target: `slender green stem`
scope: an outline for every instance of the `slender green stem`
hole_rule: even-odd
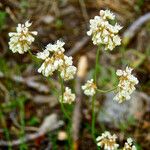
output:
[[[125,47],[122,46],[121,49],[121,62],[123,66],[127,65],[127,60],[125,58]]]
[[[115,90],[117,87],[114,88],[109,90],[103,90],[97,89],[98,92],[103,93],[107,93]]]
[[[61,103],[61,108],[65,116],[69,121],[70,119],[69,114],[67,113],[64,107],[63,101],[64,99],[64,84],[63,80],[59,74],[59,77],[61,85],[61,98],[60,105]]]
[[[60,105],[61,103],[61,108],[65,116],[68,120],[69,121],[67,129],[68,137],[68,143],[70,148],[68,148],[72,150],[72,143],[70,134],[72,133],[70,133],[71,127],[71,120],[68,113],[67,112],[64,107],[63,101],[64,97],[64,84],[63,80],[60,75],[59,73],[59,77],[61,85],[61,98]]]
[[[72,126],[71,123],[73,122],[69,121],[67,128],[68,140],[68,142],[69,148],[67,149],[72,150],[73,150],[73,146],[72,142],[71,131]]]
[[[63,102],[60,102],[61,106],[61,108],[65,116],[69,121],[70,119],[69,114],[67,113],[64,107]]]
[[[95,140],[95,112],[94,105],[95,107],[96,93],[92,98],[92,135]],[[97,50],[96,57],[95,67],[94,74],[94,82],[97,86],[97,76],[98,70],[99,60],[100,50],[101,46],[99,46]]]
[[[30,55],[32,60],[33,59],[37,64],[39,61],[39,59],[34,55],[32,53],[29,49],[28,51]]]
[[[95,67],[94,74],[94,81],[96,85],[97,82],[97,75],[98,71],[99,61],[100,50],[101,46],[99,46],[97,50],[96,57]]]
[[[95,111],[94,107],[95,103],[95,94],[92,98],[92,135],[95,140]]]

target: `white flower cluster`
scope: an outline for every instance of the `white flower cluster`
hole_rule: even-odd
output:
[[[115,15],[108,10],[101,10],[100,12],[100,16],[95,16],[93,20],[92,18],[90,21],[90,29],[87,33],[88,36],[92,36],[92,40],[94,45],[100,45],[100,44],[104,45],[106,51],[107,50],[113,50],[116,46],[121,44],[121,40],[119,36],[118,37],[118,33],[122,28],[122,27],[116,23],[117,24],[113,25],[109,22],[115,20]]]
[[[116,143],[117,136],[115,134],[113,135],[110,134],[110,132],[106,131],[103,133],[102,134],[102,135],[97,137],[96,139],[97,143],[97,146],[99,146],[103,148],[105,149],[103,150],[116,150],[119,146],[120,145]]]
[[[72,93],[70,88],[66,87],[65,90],[64,94],[63,95],[63,100],[61,95],[60,102],[70,104],[75,101],[75,94]]]
[[[14,53],[19,52],[17,53],[22,54],[26,52],[30,49],[30,45],[31,45],[33,41],[34,43],[34,37],[32,36],[37,35],[37,31],[29,31],[29,27],[33,24],[28,22],[30,21],[26,21],[25,24],[18,24],[17,29],[16,27],[16,32],[10,32],[9,35],[10,36],[9,47],[12,51]]]
[[[64,80],[68,80],[73,79],[74,76],[76,72],[76,67],[71,64],[73,64],[72,57],[69,57],[65,55],[64,54],[65,49],[63,47],[65,43],[61,41],[58,40],[56,43],[57,44],[48,44],[43,52],[39,52],[36,57],[44,60],[44,62],[38,70],[38,72],[43,74],[43,75],[47,77],[47,76],[52,75],[54,71],[58,70],[59,71],[61,76]],[[51,53],[51,58],[50,56]]]
[[[96,86],[94,83],[94,80],[92,79],[90,80],[88,80],[86,84],[82,86],[82,90],[83,90],[85,95],[89,96],[93,96],[96,92],[97,87]]]
[[[134,147],[132,138],[128,138],[127,141],[127,143],[126,141],[123,149],[124,150],[137,150],[135,146]]]
[[[102,135],[97,137],[96,139],[97,143],[97,146],[101,146],[100,147],[105,149],[103,150],[117,150],[119,146],[120,145],[116,143],[117,136],[115,134],[113,135],[110,134],[110,132],[106,131],[103,133],[102,134]],[[122,150],[137,150],[135,146],[134,147],[132,138],[128,138],[127,141],[126,143],[125,141],[124,148],[123,146]]]
[[[114,98],[114,100],[119,101],[117,102],[121,103],[126,100],[129,100],[131,97],[130,96],[135,89],[135,85],[138,84],[138,80],[135,76],[134,77],[131,73],[133,69],[129,67],[128,68],[127,66],[125,71],[121,70],[117,70],[117,72],[116,73],[119,78],[118,91],[117,95]]]

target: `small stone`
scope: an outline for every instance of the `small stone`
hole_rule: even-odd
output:
[[[104,102],[103,106],[100,110],[98,114],[98,118],[97,119],[99,123],[104,123],[113,127],[114,127],[118,128],[121,123],[127,123],[129,119],[129,118],[134,117],[132,118],[140,120],[143,114],[146,109],[144,103],[146,102],[148,106],[150,103],[150,97],[141,92],[133,92],[132,96],[131,94],[131,99],[123,103],[119,104],[117,102],[113,101],[114,94],[112,93],[110,93],[106,94],[106,99]]]
[[[63,141],[67,139],[68,137],[66,132],[64,131],[60,131],[58,134],[58,140]]]

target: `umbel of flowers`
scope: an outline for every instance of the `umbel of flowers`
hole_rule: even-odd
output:
[[[63,99],[61,95],[60,99],[60,103],[61,102],[65,103],[70,104],[75,101],[75,94],[72,93],[70,88],[68,86],[67,88],[66,86],[65,91],[63,94]]]
[[[74,66],[73,65],[72,57],[71,56],[69,57],[65,55],[64,56],[65,49],[63,47],[65,43],[61,41],[58,40],[55,44],[48,44],[43,52],[39,52],[37,55],[37,58],[44,60],[43,64],[41,66],[38,70],[38,72],[43,74],[43,75],[47,77],[51,75],[56,71],[58,71],[60,72],[60,76],[66,81],[72,79],[73,79],[74,76],[76,72],[76,67]]]
[[[127,66],[125,70],[117,70],[117,72],[116,73],[119,78],[119,82],[117,90],[118,92],[114,98],[114,100],[119,101],[117,102],[121,103],[126,100],[129,100],[131,97],[130,96],[135,89],[135,85],[138,84],[138,80],[135,76],[131,74],[133,69]]]
[[[10,51],[11,49],[13,53],[19,52],[17,53],[22,54],[28,51],[29,49],[30,51],[30,46],[32,43],[33,41],[34,43],[34,37],[32,36],[37,35],[37,31],[29,31],[29,27],[33,24],[28,22],[30,21],[26,21],[25,24],[18,24],[18,26],[16,28],[16,32],[10,32],[9,34],[10,38],[9,45]]]
[[[82,90],[83,90],[85,95],[89,96],[93,96],[96,92],[97,87],[96,86],[93,79],[89,80],[88,80],[86,84],[82,86]]]
[[[105,149],[103,150],[116,150],[119,146],[120,145],[116,143],[117,136],[115,134],[113,135],[110,134],[110,132],[106,131],[103,133],[102,134],[102,135],[97,137],[96,142],[97,140],[97,146],[99,146],[103,148]]]
[[[96,139],[97,143],[97,146],[99,146],[105,150],[115,150],[119,149],[119,144],[117,144],[117,136],[115,134],[111,135],[110,132],[106,131],[103,133],[102,134],[102,135],[97,137]],[[125,141],[124,148],[123,146],[122,150],[136,150],[136,148],[134,144],[133,145],[133,141],[132,138],[128,138],[127,141],[126,143]]]
[[[115,20],[115,15],[108,10],[101,10],[99,16],[95,16],[93,20],[92,18],[90,21],[90,29],[87,33],[87,35],[92,36],[92,40],[94,45],[103,45],[105,50],[112,50],[117,46],[121,44],[121,40],[119,36],[118,37],[118,33],[122,28],[122,27],[116,23],[114,25],[110,22]]]

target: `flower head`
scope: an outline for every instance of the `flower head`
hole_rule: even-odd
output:
[[[70,104],[75,101],[75,94],[72,93],[70,88],[66,87],[65,90],[64,94],[63,95],[63,100],[61,96],[60,100],[61,102]]]
[[[133,142],[132,138],[128,138],[127,141],[128,142],[125,142],[123,150],[136,150],[136,148],[134,144],[133,146]]]
[[[82,90],[83,90],[85,95],[89,96],[93,96],[96,92],[97,87],[96,86],[94,83],[94,80],[92,79],[90,80],[88,80],[86,84],[82,86]]]
[[[119,146],[116,142],[117,137],[116,136],[115,134],[113,135],[110,134],[110,132],[106,131],[103,133],[102,134],[102,135],[97,137],[96,142],[97,140],[97,145],[104,148],[106,150],[116,150]]]
[[[32,36],[37,35],[37,31],[29,31],[29,27],[33,24],[28,22],[30,21],[26,21],[25,24],[18,24],[17,29],[16,27],[16,32],[10,32],[9,35],[10,36],[9,47],[12,51],[14,53],[19,52],[17,53],[22,54],[26,52],[30,49],[30,45],[31,45],[33,41],[34,43],[34,37]]]
[[[44,61],[40,68],[39,67],[38,72],[43,74],[43,75],[47,77],[47,76],[52,75],[55,70],[59,71],[61,76],[64,80],[68,80],[73,79],[74,76],[76,72],[76,67],[74,66],[73,65],[72,57],[67,57],[69,56],[64,55],[65,49],[63,47],[65,43],[61,41],[58,40],[55,44],[48,44],[43,52],[39,52],[37,55],[37,58],[43,59]]]
[[[115,15],[108,10],[101,10],[100,12],[100,16],[95,16],[93,20],[92,18],[90,21],[90,29],[87,33],[87,35],[92,36],[92,40],[94,45],[100,45],[100,44],[104,45],[106,51],[107,50],[113,50],[116,46],[121,44],[121,40],[119,36],[118,37],[118,33],[122,28],[122,27],[116,23],[117,24],[113,25],[110,22],[110,20],[114,21],[115,19]]]
[[[138,79],[134,76],[131,74],[133,69],[129,67],[126,67],[126,70],[117,70],[117,72],[116,73],[119,78],[118,91],[117,95],[114,98],[114,100],[119,101],[117,102],[121,103],[126,100],[129,100],[131,97],[130,96],[135,89],[135,85],[138,84]]]

